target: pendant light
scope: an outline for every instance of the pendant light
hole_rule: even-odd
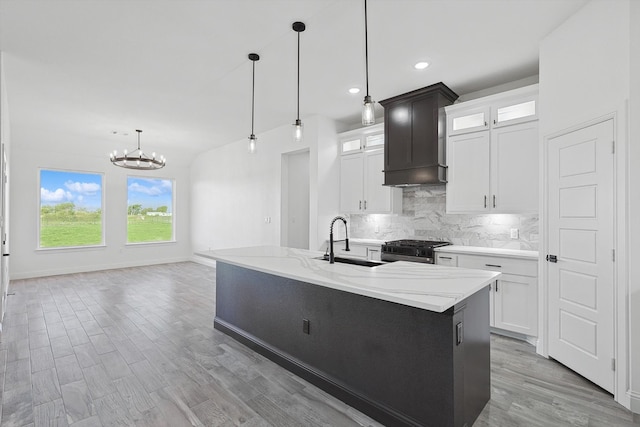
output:
[[[118,155],[117,150],[111,153],[110,154],[110,161],[116,166],[117,166],[129,169],[144,170],[153,170],[162,168],[165,166],[166,160],[163,156],[156,157],[156,152],[152,153],[151,157],[147,156],[141,149],[140,142],[140,135],[143,130],[136,130],[137,134],[137,149],[130,152],[125,149],[122,155]]]
[[[300,22],[295,22],[292,24],[292,28],[297,34],[297,116],[294,124],[293,125],[293,136],[294,142],[298,143],[302,142],[303,138],[303,125],[300,119],[300,33],[305,31],[306,27],[304,23]]]
[[[368,39],[367,16],[367,0],[364,0],[365,31],[365,59],[366,81],[366,95],[364,98],[362,113],[362,122],[363,126],[369,126],[375,124],[375,114],[374,107],[375,103],[369,94],[369,87],[368,64]]]
[[[251,119],[251,134],[248,139],[249,139],[248,149],[249,153],[254,154],[257,150],[257,138],[254,133],[254,115],[255,83],[255,62],[260,59],[259,55],[255,53],[251,53],[247,56],[252,62],[252,96]]]

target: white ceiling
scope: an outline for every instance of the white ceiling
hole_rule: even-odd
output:
[[[48,145],[49,149],[94,151],[101,155],[115,148],[135,146],[135,129],[142,129],[142,147],[171,153],[177,146],[190,156],[246,137],[250,134],[251,64],[246,55],[254,51],[262,57],[256,64],[256,134],[294,121],[296,104],[296,34],[290,27],[295,20],[303,21],[308,27],[301,35],[301,116],[324,115],[349,125],[358,122],[364,91],[354,96],[346,91],[353,86],[364,88],[364,24],[362,0],[108,0],[0,0],[0,48],[3,52],[13,141],[22,145]],[[538,42],[583,5],[586,0],[369,0],[370,94],[377,101],[441,81],[461,95],[534,75],[538,73]],[[424,71],[414,70],[413,63],[426,58],[432,65]],[[113,135],[113,130],[130,135]]]

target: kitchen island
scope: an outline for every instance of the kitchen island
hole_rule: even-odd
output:
[[[490,397],[489,312],[489,286],[501,273],[399,261],[374,267],[330,263],[320,259],[321,253],[303,250],[270,246],[207,251],[197,255],[216,259],[216,314],[213,326],[277,363],[386,425],[429,426],[471,426]]]

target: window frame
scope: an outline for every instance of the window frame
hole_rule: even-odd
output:
[[[102,248],[106,248],[106,206],[105,172],[56,168],[46,167],[37,167],[37,190],[36,203],[38,211],[36,221],[36,251],[57,251],[82,250]],[[41,246],[41,223],[42,219],[41,215],[42,209],[42,171],[46,171],[81,174],[94,175],[100,176],[100,189],[101,195],[100,199],[101,221],[101,241],[99,244],[46,247]]]
[[[138,175],[131,175],[127,174],[126,179],[126,200],[125,207],[128,211],[129,203],[129,178],[148,180],[166,180],[171,182],[171,211],[172,225],[171,229],[172,233],[170,240],[155,241],[133,242],[128,242],[128,212],[125,211],[126,216],[125,237],[124,235],[125,246],[135,246],[156,245],[173,244],[177,242],[176,233],[176,188],[177,186],[175,178],[161,177]]]

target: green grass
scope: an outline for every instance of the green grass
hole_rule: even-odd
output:
[[[127,242],[130,243],[168,241],[172,240],[172,217],[146,216],[130,215],[128,217],[127,236]]]
[[[98,245],[102,244],[102,226],[100,221],[84,221],[80,220],[70,221],[56,221],[42,219],[40,230],[40,247],[47,248],[82,246]],[[172,240],[172,217],[128,216],[127,243],[134,243],[168,241]]]
[[[62,247],[81,246],[98,245],[102,243],[102,227],[100,222],[46,222],[42,221],[40,231],[40,247],[45,248]]]

